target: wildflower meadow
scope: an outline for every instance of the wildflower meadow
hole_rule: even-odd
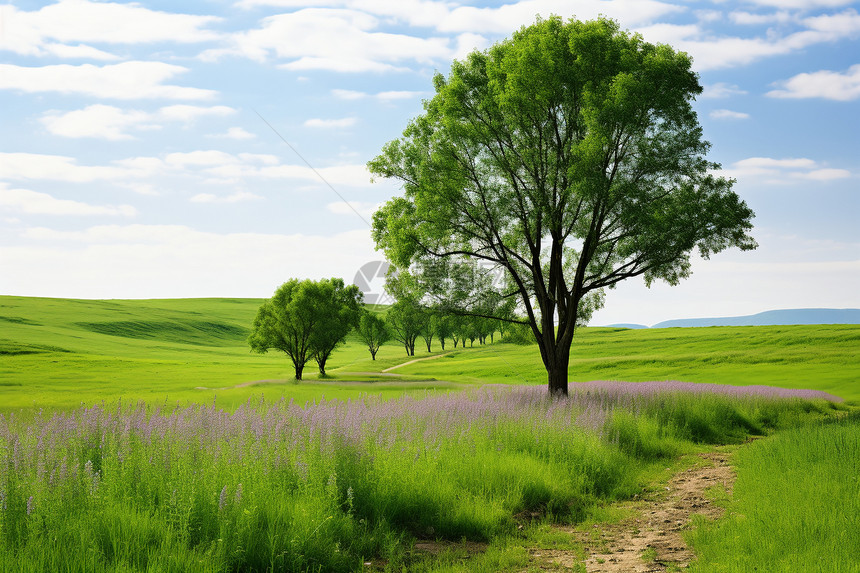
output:
[[[648,465],[707,444],[738,442],[776,427],[790,426],[801,417],[839,410],[839,399],[828,394],[772,388],[693,384],[596,382],[578,385],[568,398],[551,398],[543,386],[488,386],[458,393],[308,402],[250,400],[232,412],[210,405],[177,406],[137,404],[98,405],[65,411],[19,411],[0,415],[0,569],[9,571],[321,571],[397,570],[409,562],[411,545],[417,538],[486,541],[516,531],[518,516],[536,511],[553,521],[582,521],[597,503],[629,497],[642,487],[641,474]]]

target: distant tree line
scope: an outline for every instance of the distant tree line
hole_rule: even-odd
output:
[[[279,287],[271,298],[261,305],[254,320],[248,341],[253,352],[265,353],[272,349],[284,352],[292,361],[296,379],[301,380],[305,365],[312,360],[316,361],[321,376],[326,377],[325,366],[332,352],[345,341],[350,332],[355,331],[357,337],[366,347],[374,361],[381,346],[393,339],[404,346],[407,356],[414,356],[416,342],[421,339],[430,353],[435,339],[444,352],[446,346],[456,348],[494,342],[497,333],[508,341],[523,344],[534,342],[531,333],[515,322],[492,317],[507,312],[514,321],[513,306],[506,311],[486,300],[481,303],[487,307],[473,309],[476,314],[467,314],[462,309],[434,303],[408,273],[394,269],[387,283],[397,300],[383,315],[367,310],[363,304],[363,293],[354,285],[345,285],[342,279],[334,278],[317,281],[292,279]]]

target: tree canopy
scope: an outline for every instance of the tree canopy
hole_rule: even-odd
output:
[[[401,138],[389,142],[368,166],[372,173],[401,181],[405,195],[389,201],[373,215],[373,237],[393,263],[418,275],[446,260],[458,265],[478,261],[504,271],[506,279],[491,289],[499,299],[516,298],[517,308],[538,342],[551,392],[567,393],[569,356],[575,328],[603,303],[603,290],[631,277],[643,276],[647,284],[659,279],[674,285],[690,274],[690,256],[696,249],[703,258],[730,247],[756,248],[751,235],[753,213],[732,189],[734,181],[714,174],[720,166],[706,159],[710,144],[705,141],[692,102],[702,90],[688,55],[621,30],[616,22],[604,18],[586,22],[551,17],[519,30],[509,39],[452,63],[450,75],[434,77],[435,96],[424,104],[424,112],[409,123]]]
[[[331,353],[358,322],[362,308],[362,294],[356,285],[344,286],[343,279],[333,278],[317,281],[292,279],[279,287],[271,299],[262,304],[255,318],[249,340],[252,350],[263,354],[272,348],[285,352],[293,362],[296,380],[301,380],[304,366],[312,357],[317,361],[321,374],[325,375],[325,364]]]

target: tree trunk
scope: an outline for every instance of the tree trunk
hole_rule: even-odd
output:
[[[299,365],[298,363],[294,365],[295,367],[295,379],[297,380],[301,380],[302,378],[303,364]]]
[[[569,362],[570,354],[570,341],[560,341],[546,356],[544,360],[547,371],[548,379],[548,389],[550,394],[554,396],[559,395],[564,396],[568,395]]]
[[[548,369],[548,389],[550,394],[564,396],[568,395],[568,358],[561,360],[557,359],[557,363]]]
[[[321,351],[317,353],[314,357],[318,365],[320,374],[322,377],[326,377],[325,367],[327,360],[331,353],[331,350],[327,351]]]

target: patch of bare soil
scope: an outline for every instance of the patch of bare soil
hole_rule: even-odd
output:
[[[563,528],[585,547],[588,557],[583,561],[581,556],[569,551],[532,550],[532,567],[556,570],[563,569],[582,570],[583,562],[587,573],[636,573],[677,571],[685,569],[695,557],[682,538],[682,530],[689,529],[691,514],[700,514],[712,520],[722,516],[723,509],[710,501],[705,492],[715,486],[721,486],[730,494],[736,476],[728,464],[729,455],[725,453],[705,453],[698,456],[703,460],[697,466],[675,475],[662,490],[628,503],[633,515],[619,522],[600,526],[594,525],[590,531],[572,528]]]

